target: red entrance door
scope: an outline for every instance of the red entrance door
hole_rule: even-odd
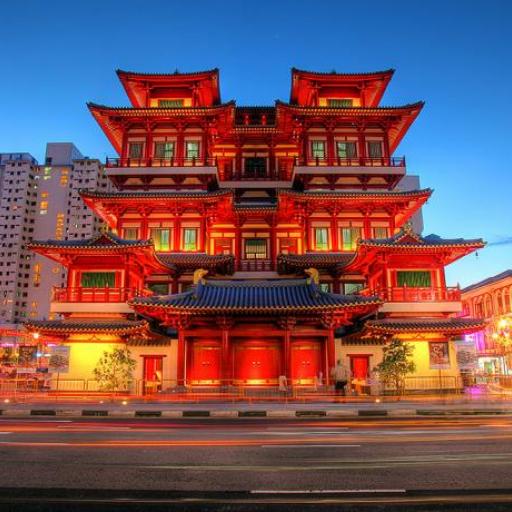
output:
[[[215,385],[220,384],[221,370],[221,346],[219,341],[193,341],[189,352],[188,371],[187,381],[189,384],[202,385]]]
[[[150,394],[160,391],[162,389],[163,379],[163,356],[143,356],[143,394]]]
[[[281,347],[278,340],[252,340],[248,341],[239,341],[235,343],[234,358],[234,366],[235,384],[246,385],[276,385],[278,382],[278,378],[282,371],[281,351]]]
[[[320,341],[310,340],[293,341],[291,348],[291,375],[293,384],[313,384],[316,378],[320,378],[320,373],[323,372],[322,359],[322,345]]]
[[[368,378],[369,370],[369,355],[354,355],[350,356],[351,364],[351,371],[353,380],[354,379],[367,381],[365,380]]]

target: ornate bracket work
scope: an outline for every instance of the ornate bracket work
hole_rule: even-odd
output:
[[[344,325],[351,325],[347,318],[346,314],[324,313],[321,318],[321,322],[324,327],[330,330],[335,329]]]
[[[191,318],[188,314],[186,315],[181,314],[177,315],[167,315],[165,321],[163,325],[171,326],[179,331],[186,329],[190,326],[191,322]]]
[[[297,319],[294,317],[287,316],[285,317],[281,317],[277,322],[280,328],[284,329],[285,330],[290,331],[294,328],[297,323]]]
[[[233,318],[228,316],[220,316],[216,318],[216,323],[219,328],[224,331],[226,331],[230,329],[234,326],[235,322]]]

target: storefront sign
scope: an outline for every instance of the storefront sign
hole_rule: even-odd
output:
[[[476,369],[478,365],[476,350],[475,341],[473,337],[467,336],[462,339],[455,340],[456,355],[457,361],[458,366],[461,371],[472,371]]]
[[[450,369],[449,347],[448,342],[429,342],[429,349],[430,369]]]
[[[38,350],[36,345],[20,345],[18,348],[18,367],[17,369],[18,373],[35,373],[37,369],[37,365],[38,361],[37,354]]]
[[[48,369],[50,373],[69,373],[70,346],[56,345],[52,347],[51,346],[49,351],[50,355]]]

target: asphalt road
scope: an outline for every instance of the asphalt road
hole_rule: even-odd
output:
[[[81,419],[46,418],[0,419],[0,499],[14,493],[11,488],[107,490],[134,493],[139,491],[146,496],[160,496],[159,491],[176,491],[175,496],[230,496],[256,501],[275,499],[287,501],[314,499],[326,503],[333,499],[400,501],[419,493],[418,504],[427,495],[438,496],[459,493],[476,502],[478,493],[499,495],[497,502],[510,501],[503,510],[512,510],[512,465],[512,418],[504,417],[398,419],[370,418],[366,420],[302,419],[283,420],[261,419]]]

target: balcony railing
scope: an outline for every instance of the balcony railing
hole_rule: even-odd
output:
[[[405,156],[400,157],[381,157],[377,158],[363,157],[355,157],[349,158],[335,157],[331,158],[327,157],[312,157],[308,158],[300,157],[295,157],[295,166],[328,166],[351,167],[405,167]]]
[[[185,158],[171,157],[173,158],[106,158],[106,168],[144,167],[208,167],[217,166],[217,157]]]
[[[151,290],[119,287],[98,287],[94,288],[76,287],[62,287],[64,288],[55,287],[53,290],[52,302],[65,303],[69,302],[76,303],[120,303],[125,302],[137,296],[147,296],[152,295]]]
[[[452,302],[456,302],[461,300],[461,295],[460,288],[456,287],[392,287],[376,289],[372,290],[367,288],[360,291],[360,295],[373,296],[378,296],[383,300],[389,302],[437,302],[441,301]]]

